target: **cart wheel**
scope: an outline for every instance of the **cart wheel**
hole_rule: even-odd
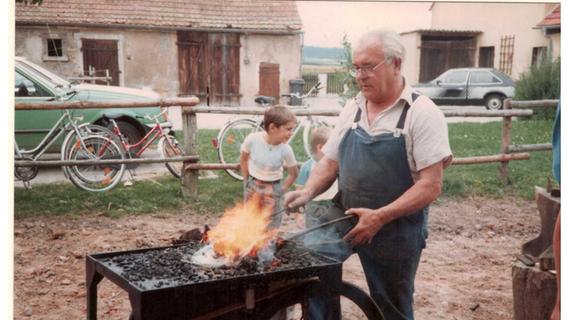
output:
[[[357,309],[350,312],[347,310],[342,310],[342,319],[363,319],[364,317],[371,320],[384,320],[384,316],[377,305],[367,293],[360,288],[350,283],[343,281],[340,294],[343,307],[347,304],[354,304],[358,307],[350,309]],[[306,295],[307,290],[319,290],[322,288],[319,280],[313,280],[302,286],[291,289],[284,292],[271,298],[269,305],[257,314],[257,319],[269,319],[277,312],[288,307],[300,304],[302,312],[302,319],[309,319]]]

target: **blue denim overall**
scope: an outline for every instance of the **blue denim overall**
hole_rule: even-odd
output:
[[[343,137],[339,151],[339,193],[336,199],[336,206],[330,210],[328,219],[333,219],[343,214],[346,209],[359,207],[375,209],[388,205],[399,197],[414,184],[408,163],[404,136],[402,132],[409,107],[406,103],[394,133],[371,136],[358,125],[361,115],[361,108],[357,111],[352,127]],[[354,247],[353,251],[357,253],[362,264],[371,296],[380,308],[387,320],[400,319],[413,319],[413,303],[414,281],[422,250],[425,246],[428,207],[418,212],[398,219],[382,227],[374,237],[372,243]],[[311,310],[311,319],[340,319],[340,314],[334,314],[329,310],[337,310],[333,300],[324,301],[317,298],[310,300],[315,302]],[[356,223],[354,221],[336,227],[339,236],[343,235]],[[351,253],[345,250],[342,254],[338,251],[335,257],[344,261]],[[318,306],[328,305],[322,309]]]

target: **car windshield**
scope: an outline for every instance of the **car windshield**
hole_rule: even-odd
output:
[[[26,61],[19,60],[20,65],[22,65],[27,69],[34,71],[34,73],[40,76],[44,79],[49,81],[53,83],[57,86],[59,85],[65,87],[69,87],[70,82],[67,80],[59,76],[44,68]]]

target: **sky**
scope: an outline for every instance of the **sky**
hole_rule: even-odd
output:
[[[342,47],[342,39],[344,34],[348,35],[348,40],[353,43],[365,32],[371,30],[379,28],[388,28],[398,32],[403,32],[430,27],[430,10],[431,2],[366,2],[344,1],[297,1],[297,5],[303,25],[304,35],[304,45],[326,47]]]

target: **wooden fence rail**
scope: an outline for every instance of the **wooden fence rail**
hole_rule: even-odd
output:
[[[124,102],[75,102],[35,104],[16,103],[16,110],[106,108],[133,108],[159,106],[163,107],[182,106],[182,120],[184,143],[187,156],[179,159],[143,159],[103,160],[102,163],[155,163],[173,161],[184,161],[184,168],[182,176],[182,191],[185,196],[197,196],[199,170],[213,170],[238,169],[240,164],[201,163],[196,163],[199,159],[197,151],[197,113],[209,113],[247,115],[262,115],[266,108],[254,107],[241,107],[237,108],[196,106],[200,101],[195,97],[181,98],[163,99],[148,101]],[[511,109],[514,107],[523,108],[552,107],[557,105],[558,100],[520,101],[513,101],[507,98],[504,103],[504,110],[472,111],[449,110],[443,111],[446,117],[503,117],[502,132],[501,153],[497,155],[489,155],[472,157],[454,158],[452,165],[462,165],[495,162],[500,162],[500,173],[502,179],[507,180],[508,171],[507,166],[510,160],[527,160],[531,156],[525,151],[543,151],[552,149],[550,144],[516,145],[511,144],[511,138],[512,117],[525,117],[533,115],[533,110],[527,110]],[[337,109],[324,109],[314,110],[302,108],[294,108],[293,112],[298,116],[337,116],[341,110]],[[43,161],[45,166],[53,166],[85,164],[84,161]],[[16,161],[16,166],[27,166],[32,165],[32,161]]]
[[[152,100],[136,101],[114,101],[99,102],[81,101],[63,102],[33,103],[15,103],[15,110],[46,110],[69,109],[82,109],[99,108],[103,109],[108,108],[130,108],[153,107],[163,107],[186,106],[194,106],[199,103],[199,99],[196,97],[188,97],[184,98],[169,98]]]
[[[504,118],[504,122],[509,121],[509,124],[502,134],[509,137],[511,128],[511,121],[512,117],[526,117],[534,115],[532,110],[517,110],[511,108],[511,100],[505,100],[509,107],[502,110],[483,110],[479,111],[465,110],[444,110],[443,112],[446,117],[500,117]],[[528,160],[531,156],[527,153],[511,153],[507,151],[510,146],[508,137],[507,144],[502,149],[502,154],[493,155],[457,158],[453,159],[452,165],[464,165],[497,162],[501,162],[500,172],[503,178],[503,170],[502,165],[506,163],[506,169],[508,161],[523,160]],[[241,115],[262,115],[266,109],[258,107],[242,107],[238,108],[218,107],[199,106],[183,110],[196,123],[196,113],[238,114]],[[197,177],[199,170],[215,170],[238,169],[240,164],[198,163],[189,163],[184,166],[191,174]],[[322,109],[316,110],[301,108],[294,108],[292,111],[298,116],[337,116],[342,109]],[[511,150],[528,151],[540,151],[547,150],[541,145],[536,146],[530,145],[524,145],[522,146],[512,146]],[[530,105],[543,105],[552,106],[556,101],[547,101],[544,103],[538,103]],[[197,127],[188,127],[192,130],[197,131]],[[197,194],[197,189],[191,191],[192,194]],[[195,150],[189,151],[189,153],[198,152]]]
[[[162,158],[156,159],[152,158],[120,159],[108,159],[86,160],[43,160],[39,161],[25,160],[20,160],[14,161],[15,167],[35,167],[33,166],[42,167],[67,166],[81,165],[108,164],[130,164],[155,163],[178,162],[184,161],[185,162],[195,162],[199,161],[199,157],[195,155],[191,156],[186,156],[167,158]]]
[[[551,144],[536,144],[516,145],[512,145],[511,140],[512,116],[504,116],[502,123],[501,150],[502,154],[506,154],[518,152],[537,151],[551,150]],[[510,99],[506,99],[504,102],[504,111],[513,111],[512,107],[521,108],[547,108],[556,107],[559,101],[560,100],[541,100],[521,101],[517,101]],[[509,160],[505,159],[499,162],[501,162],[499,171],[502,181],[506,182],[508,179],[508,166]],[[530,110],[524,110],[526,111],[534,111]],[[516,110],[519,111],[524,111],[522,110]]]

